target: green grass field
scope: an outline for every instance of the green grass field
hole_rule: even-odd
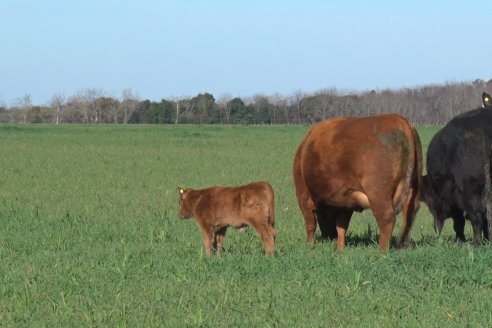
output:
[[[318,241],[311,248],[305,244],[304,222],[297,205],[291,174],[293,153],[308,127],[290,126],[71,126],[16,125],[0,127],[0,327],[379,327],[492,327],[492,248],[488,245],[476,248],[468,244],[455,246],[451,221],[447,222],[443,235],[439,239],[433,231],[431,217],[423,203],[411,233],[412,243],[409,249],[381,253],[377,248],[378,231],[371,211],[353,216],[346,251],[335,253],[335,243]],[[222,257],[203,257],[201,233],[194,220],[182,221],[177,218],[177,186],[201,188],[213,185],[237,185],[256,180],[268,180],[276,193],[277,246],[274,258],[264,258],[260,240],[250,228],[242,235],[233,229],[228,231]],[[437,127],[420,127],[419,131],[425,150]],[[401,220],[398,216],[394,237],[398,234]],[[471,239],[471,229],[467,222],[466,236]]]

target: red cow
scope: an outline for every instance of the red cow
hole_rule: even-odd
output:
[[[323,238],[337,239],[337,249],[342,250],[345,246],[346,233],[353,212],[371,208],[380,231],[379,247],[382,251],[388,248],[397,213],[403,210],[404,222],[399,241],[399,245],[405,244],[416,213],[419,207],[418,191],[422,173],[422,153],[420,140],[416,131],[404,118],[398,115],[381,115],[368,117],[340,117],[319,122],[311,128],[298,148],[294,161],[293,172],[297,199],[304,218],[308,242],[312,243],[315,230],[318,222]]]

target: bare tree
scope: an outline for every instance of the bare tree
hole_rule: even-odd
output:
[[[89,107],[89,111],[91,120],[91,123],[98,124],[101,116],[101,98],[102,98],[104,94],[102,89],[93,88],[89,88],[84,91],[84,95],[86,102]]]
[[[334,104],[337,97],[337,91],[334,87],[329,89],[319,90],[315,95],[316,98],[318,98],[318,105],[319,107],[316,115],[319,119],[323,120],[329,117],[334,116]]]
[[[70,102],[72,106],[74,112],[80,112],[83,117],[83,121],[85,124],[89,124],[91,116],[87,98],[85,94],[86,90],[79,90],[72,98],[71,96]]]
[[[291,103],[295,106],[297,114],[297,123],[301,125],[301,113],[304,109],[304,105],[307,97],[306,93],[299,90],[297,91],[295,91],[291,98]]]
[[[230,94],[226,93],[219,98],[218,102],[217,102],[220,108],[224,110],[225,118],[225,122],[226,124],[230,124],[230,115],[231,113],[230,102],[233,98]]]
[[[177,125],[179,122],[180,104],[181,99],[176,99],[175,103],[176,105],[176,109],[175,124]]]
[[[177,124],[179,124],[180,120],[180,115],[182,111],[181,109],[183,101],[189,97],[180,96],[182,97],[172,97],[170,100],[175,103],[176,108],[175,119],[174,123]]]
[[[288,110],[287,101],[285,97],[278,93],[275,93],[269,97],[269,101],[273,106],[273,122],[274,124],[283,123],[288,123]],[[282,121],[281,117],[279,120],[279,115],[283,115],[282,114],[282,111],[284,116],[284,121]],[[277,113],[280,111],[281,113]]]
[[[139,98],[137,94],[132,91],[132,89],[128,88],[123,90],[122,95],[122,101],[120,104],[121,109],[122,107],[123,115],[123,124],[127,124],[128,121],[132,113],[137,109],[139,101]]]
[[[252,104],[254,108],[256,113],[259,114],[262,110],[266,110],[268,111],[270,110],[269,105],[268,107],[269,103],[268,99],[265,95],[261,94],[256,94],[252,97],[251,104]],[[270,112],[268,114],[268,116],[270,116]]]
[[[32,108],[32,99],[30,94],[27,94],[22,97],[18,99],[17,98],[18,107],[22,115],[23,121],[23,123],[27,123],[27,115],[28,111]]]
[[[7,105],[4,101],[0,100],[0,123],[11,123],[11,118],[10,109],[9,111]]]
[[[64,116],[64,121],[70,123],[88,123],[88,109],[86,105],[82,96],[78,93],[69,97],[65,103]]]
[[[97,105],[99,109],[98,112],[98,122],[103,123],[109,123],[118,124],[119,116],[119,101],[113,96],[110,97],[104,96],[97,98]]]
[[[61,114],[62,115],[63,115],[65,104],[65,96],[61,94],[54,94],[51,101],[51,105],[55,110],[56,108],[55,123],[58,124],[59,124]]]

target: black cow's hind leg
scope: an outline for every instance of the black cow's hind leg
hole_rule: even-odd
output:
[[[316,213],[319,229],[320,228],[322,239],[327,240],[333,240],[337,239],[336,220],[335,216],[336,212],[335,208],[326,207],[321,207]]]
[[[485,240],[489,241],[489,230],[488,223],[485,217],[483,217],[482,224],[482,229],[483,235]]]
[[[482,226],[482,218],[480,214],[475,212],[467,212],[467,216],[470,221],[472,225],[473,233],[474,236],[473,243],[477,246],[481,244]]]
[[[462,243],[467,242],[464,234],[465,220],[464,216],[460,213],[456,213],[452,216],[453,220],[453,227],[456,234],[455,242]]]

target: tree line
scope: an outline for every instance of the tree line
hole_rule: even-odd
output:
[[[158,101],[142,100],[130,89],[123,90],[120,97],[109,96],[101,89],[90,88],[81,90],[69,97],[59,94],[55,94],[48,105],[34,105],[29,94],[18,99],[13,106],[0,105],[0,123],[46,123],[65,124],[69,123],[88,124],[312,124],[323,119],[338,116],[361,116],[388,113],[399,113],[415,125],[444,124],[458,114],[480,106],[482,92],[492,92],[492,79],[486,81],[478,79],[470,82],[459,82],[394,89],[375,90],[359,92],[345,92],[335,88],[325,89],[311,93],[298,91],[286,96],[278,94],[268,95],[259,94],[243,98],[224,95],[217,99],[211,93],[201,93],[193,97],[179,97]]]

